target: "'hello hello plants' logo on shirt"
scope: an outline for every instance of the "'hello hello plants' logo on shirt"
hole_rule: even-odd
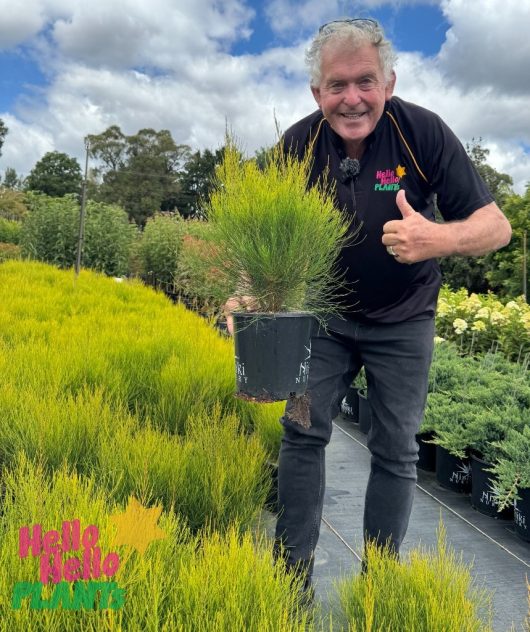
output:
[[[122,562],[116,550],[103,554],[99,542],[99,528],[92,524],[83,528],[79,519],[63,521],[60,530],[51,530],[44,532],[40,523],[19,528],[19,556],[22,560],[30,556],[39,558],[39,581],[16,582],[13,590],[12,607],[18,610],[26,598],[30,609],[56,609],[60,607],[68,610],[91,609],[108,609],[117,610],[123,606],[126,592],[113,580]],[[125,512],[113,516],[109,519],[117,528],[112,547],[127,545],[143,554],[151,541],[166,537],[156,524],[163,507],[145,508],[135,499],[131,497]],[[51,593],[45,597],[42,590]],[[46,590],[51,583],[51,592]]]
[[[377,170],[375,179],[379,181],[374,185],[374,191],[398,191],[400,188],[400,182],[403,177],[406,176],[406,170],[404,166],[398,165],[395,169]]]

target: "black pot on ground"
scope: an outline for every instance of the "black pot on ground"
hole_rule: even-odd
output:
[[[300,396],[304,394],[307,386],[311,351],[311,335],[314,319],[310,314],[293,312],[272,314],[248,313],[234,313],[234,331],[237,395],[244,399],[266,402],[285,400],[292,396]]]
[[[372,420],[372,413],[366,390],[362,389],[358,389],[359,411],[359,428],[364,434],[368,434],[371,426]]]
[[[479,455],[472,453],[470,458],[471,464],[471,503],[473,507],[483,514],[501,519],[508,520],[513,519],[513,508],[508,508],[498,513],[498,503],[495,498],[492,489],[493,480],[491,472],[487,471],[492,465],[479,457]]]
[[[434,432],[424,432],[416,435],[416,440],[419,446],[419,454],[418,452],[419,459],[417,463],[417,468],[427,471],[432,471],[433,473],[436,469],[436,444],[425,442],[434,438]]]
[[[526,542],[530,542],[530,488],[527,488],[518,490],[518,494],[521,498],[514,501],[514,519],[515,531],[518,536]]]
[[[459,493],[470,493],[471,489],[471,473],[469,459],[459,459],[437,444],[436,449],[436,477],[439,484],[446,488]]]
[[[341,403],[341,413],[344,418],[355,423],[359,423],[359,405],[358,388],[354,386],[350,386],[345,397],[344,398]]]

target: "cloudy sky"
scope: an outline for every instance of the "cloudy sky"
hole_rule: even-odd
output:
[[[303,60],[309,40],[322,23],[345,16],[376,17],[393,40],[399,56],[396,72],[398,79],[395,94],[439,113],[464,143],[480,136],[490,151],[490,164],[513,177],[516,191],[522,193],[530,177],[530,0],[269,0],[90,0],[0,0],[0,117],[9,129],[0,159],[0,173],[11,166],[24,176],[47,151],[57,150],[74,156],[84,165],[84,135],[100,133],[115,123],[128,135],[147,127],[170,130],[176,142],[189,144],[193,149],[220,148],[227,122],[250,155],[260,147],[270,145],[275,139],[274,116],[283,130],[316,107],[311,95]]]

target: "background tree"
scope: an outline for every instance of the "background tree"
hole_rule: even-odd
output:
[[[179,180],[181,189],[176,199],[178,212],[185,217],[200,217],[203,213],[204,202],[207,202],[214,185],[215,166],[221,163],[224,153],[224,147],[213,152],[207,149],[202,152],[199,150],[190,156],[179,176]]]
[[[0,157],[2,153],[1,151],[5,138],[6,134],[7,136],[8,129],[5,125],[2,119],[0,119]]]
[[[443,282],[455,290],[464,287],[470,292],[481,293],[497,289],[492,272],[492,268],[496,265],[495,252],[484,256],[475,258],[454,256],[444,258],[440,260]],[[510,176],[497,171],[486,162],[489,155],[489,150],[481,145],[482,137],[477,140],[473,138],[471,142],[466,145],[466,150],[479,174],[485,182],[499,207],[503,210],[508,197],[513,194],[512,188],[513,182]]]
[[[254,158],[257,164],[260,169],[264,169],[266,165],[271,158],[273,151],[273,145],[268,147],[260,147],[260,149],[255,152]]]
[[[26,216],[28,212],[28,208],[26,202],[26,197],[24,193],[0,186],[0,218],[16,221],[22,221]]]
[[[526,265],[526,284],[530,276],[530,265],[528,253],[530,237],[530,183],[528,183],[524,196],[513,195],[506,199],[503,209],[512,227],[512,237],[510,245],[492,254],[492,265],[486,275],[491,286],[495,288],[498,294],[513,297],[526,294],[528,300],[527,288],[523,287],[523,270]],[[524,241],[526,237],[526,261],[524,261]]]
[[[79,196],[81,190],[82,180],[81,168],[77,160],[64,153],[53,151],[45,154],[42,159],[38,161],[26,179],[25,185],[27,190],[42,193],[52,197],[62,197],[69,194],[74,194]]]
[[[127,212],[130,219],[143,227],[147,218],[160,211],[171,211],[175,209],[180,188],[178,177],[178,171],[189,155],[189,147],[185,145],[177,145],[168,130],[141,129],[137,134],[126,136],[118,126],[112,126],[100,135],[89,135],[90,155],[100,161],[97,173],[101,182],[95,194],[97,199],[122,206]]]
[[[23,187],[24,183],[24,179],[21,177],[19,177],[15,169],[11,167],[7,167],[5,171],[3,180],[2,181],[2,186],[6,188],[15,190],[19,190]]]

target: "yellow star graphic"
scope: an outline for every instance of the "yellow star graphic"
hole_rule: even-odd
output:
[[[406,175],[406,170],[404,166],[398,165],[396,169],[396,176],[400,178]]]
[[[167,536],[156,524],[160,516],[162,510],[162,506],[158,506],[150,508],[143,507],[140,502],[131,496],[129,499],[126,511],[120,514],[116,514],[110,517],[110,521],[117,526],[117,531],[112,544],[116,546],[123,545],[128,545],[136,549],[139,553],[143,555],[149,544],[155,540],[163,539]]]

